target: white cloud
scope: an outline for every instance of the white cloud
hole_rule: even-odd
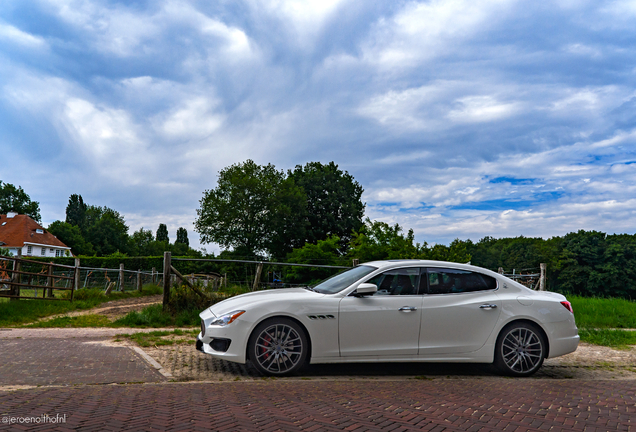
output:
[[[153,125],[171,139],[182,139],[203,138],[218,130],[222,124],[224,119],[224,115],[214,111],[218,108],[218,101],[210,100],[203,97],[195,97],[184,102],[181,107],[177,108],[167,115],[161,115],[153,120]]]
[[[39,48],[46,46],[46,42],[40,37],[30,34],[10,25],[0,23],[0,40],[10,43],[14,43],[23,47]]]
[[[477,123],[482,122],[486,122],[504,119],[516,114],[520,109],[520,104],[515,102],[511,103],[501,103],[491,96],[469,96],[457,99],[458,108],[452,110],[446,115],[449,119],[455,122]]]

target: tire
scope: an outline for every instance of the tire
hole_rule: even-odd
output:
[[[275,318],[259,323],[250,337],[248,344],[248,357],[255,368],[263,374],[273,376],[291,375],[297,372],[305,365],[309,349],[308,340],[304,330],[295,321],[285,318]]]
[[[547,347],[543,335],[536,325],[528,323],[520,322],[511,324],[503,329],[497,340],[494,365],[499,372],[509,376],[524,377],[533,375],[542,365],[544,360],[547,355]]]

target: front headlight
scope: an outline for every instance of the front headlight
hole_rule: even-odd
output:
[[[237,310],[231,312],[215,318],[211,321],[209,325],[225,326],[231,323],[235,320],[241,315],[246,312],[243,310]]]

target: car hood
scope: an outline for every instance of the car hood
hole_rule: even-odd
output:
[[[286,302],[298,300],[302,301],[312,298],[322,297],[326,294],[317,293],[303,288],[285,288],[278,289],[252,292],[232,297],[212,305],[207,311],[217,316],[236,310],[240,310],[247,309],[253,306],[271,302]]]

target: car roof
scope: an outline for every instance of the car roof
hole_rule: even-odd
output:
[[[447,267],[472,271],[476,271],[493,275],[498,275],[498,274],[490,270],[480,267],[462,263],[430,260],[408,259],[395,259],[393,260],[383,260],[366,262],[360,264],[376,267],[379,269],[388,269],[398,267]]]

